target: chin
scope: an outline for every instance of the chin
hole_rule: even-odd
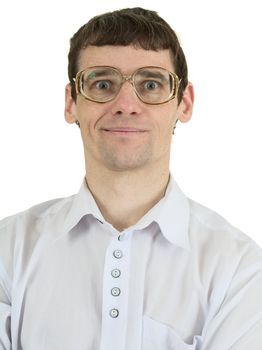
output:
[[[150,159],[147,157],[132,157],[128,159],[127,158],[123,159],[120,159],[114,156],[115,157],[107,158],[105,161],[107,168],[114,171],[128,171],[137,170],[141,169],[145,167],[150,163]]]

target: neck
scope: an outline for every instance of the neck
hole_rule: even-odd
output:
[[[122,231],[138,222],[164,195],[169,179],[169,172],[168,167],[163,171],[158,171],[159,167],[155,166],[154,169],[143,169],[127,171],[114,171],[106,169],[98,171],[92,166],[88,166],[86,174],[86,180],[89,188],[94,197],[97,204],[105,220],[114,226],[118,231]]]

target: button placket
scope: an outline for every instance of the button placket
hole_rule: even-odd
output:
[[[104,350],[108,349],[109,344],[113,346],[122,342],[124,346],[115,348],[124,348],[125,346],[126,322],[123,321],[127,319],[128,303],[128,292],[129,270],[129,253],[131,237],[130,235],[128,236],[123,236],[120,241],[117,235],[109,246],[106,254],[104,274],[103,293],[103,309],[102,332],[101,344],[103,345],[100,350]]]
[[[114,286],[112,287],[110,292],[113,297],[119,297],[121,291],[118,285],[122,282],[121,281],[117,281],[118,283],[115,281],[113,281]],[[122,250],[120,249],[116,249],[114,250],[113,251],[113,256],[116,260],[116,262],[118,265],[122,265],[123,264],[119,264],[120,260],[121,259],[122,259],[124,255]],[[113,279],[119,278],[121,274],[121,270],[119,268],[115,268],[115,269],[111,271],[111,277],[115,278]],[[117,318],[119,315],[119,309],[115,308],[110,310],[110,316],[113,318]],[[122,240],[119,239],[120,236],[118,236],[118,242],[116,242],[117,247],[118,246]],[[113,303],[114,305],[118,304],[116,299],[116,304],[114,301]],[[116,306],[114,307],[118,307],[120,306]]]

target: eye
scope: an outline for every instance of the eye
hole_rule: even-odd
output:
[[[97,83],[96,81],[95,87],[99,90],[106,90],[110,89],[111,84],[110,83],[109,81],[98,81]]]
[[[145,82],[144,87],[145,89],[150,90],[154,90],[158,88],[159,87],[159,83],[155,81],[151,80],[153,81],[149,81]]]

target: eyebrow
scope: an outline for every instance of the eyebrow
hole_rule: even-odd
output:
[[[88,79],[92,79],[94,78],[103,76],[108,75],[109,71],[110,73],[110,75],[115,75],[115,71],[110,69],[111,68],[106,68],[104,69],[98,69],[90,70],[90,71],[86,77]]]
[[[138,73],[144,77],[149,78],[157,78],[168,81],[167,77],[165,77],[165,75],[160,72],[147,70],[143,70]]]

